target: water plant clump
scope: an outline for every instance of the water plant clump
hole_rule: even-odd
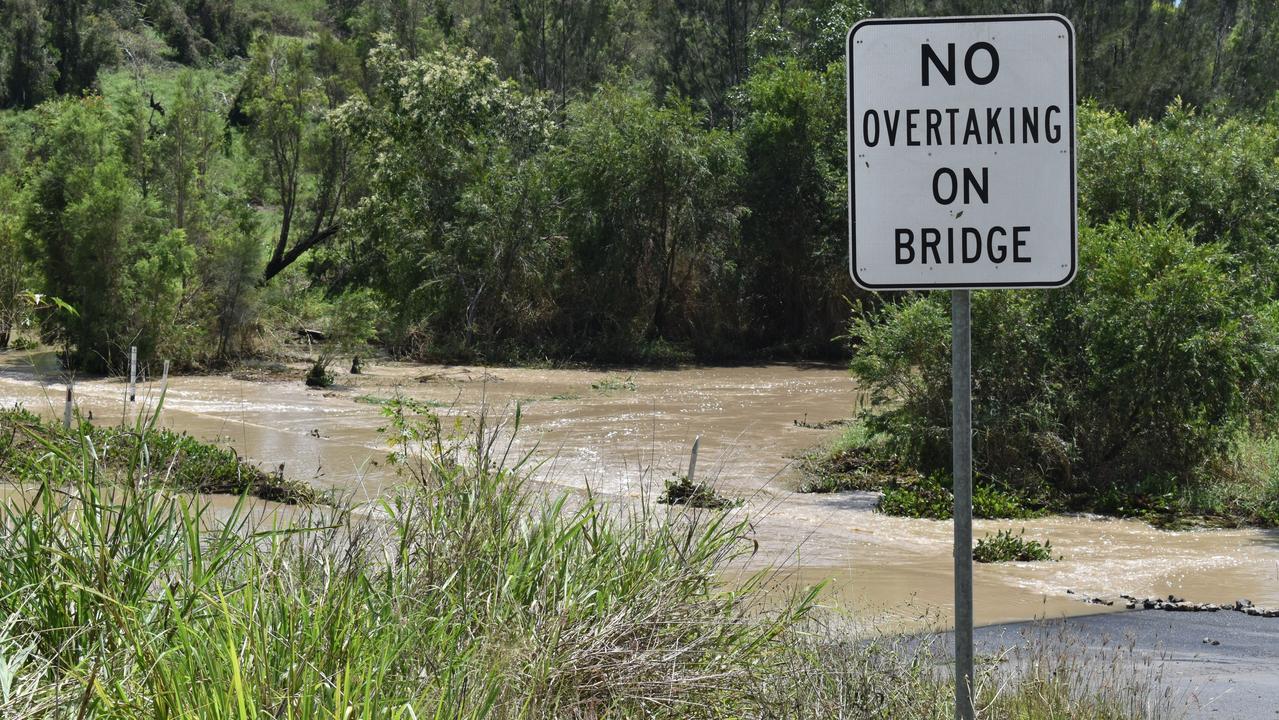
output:
[[[633,392],[638,389],[633,376],[629,375],[625,377],[607,377],[595,382],[591,384],[592,389],[601,392],[628,391]]]
[[[943,520],[952,518],[954,500],[949,477],[941,473],[935,473],[926,477],[910,476],[890,482],[884,489],[877,509],[884,514],[907,517]],[[988,478],[979,475],[974,482],[972,500],[974,517],[989,519],[1023,519],[1042,515],[1042,510],[1034,507],[1029,499],[994,485]]]
[[[327,388],[332,386],[335,381],[333,376],[329,369],[329,359],[320,356],[310,367],[304,380],[307,387],[320,388]]]
[[[739,506],[742,500],[724,497],[707,484],[692,481],[685,475],[679,475],[673,479],[665,481],[663,493],[658,498],[658,503],[672,505],[686,505],[691,507],[707,509],[727,509]]]
[[[998,531],[994,536],[988,535],[978,540],[973,552],[974,561],[984,563],[1017,562],[1035,562],[1060,560],[1060,556],[1054,559],[1050,540],[1041,541],[1025,538],[1025,528],[1016,536],[1008,529]]]

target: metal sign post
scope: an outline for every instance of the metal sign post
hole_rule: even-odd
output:
[[[953,290],[951,294],[952,338],[952,452],[954,515],[955,680],[956,718],[971,720],[975,715],[972,698],[974,683],[973,644],[972,515],[971,354],[970,290]]]
[[[1068,285],[1076,273],[1075,115],[1074,32],[1068,20],[1055,14],[976,17],[866,20],[849,29],[847,45],[850,272],[857,285],[869,290],[951,290],[956,718],[974,719],[972,512],[971,290],[979,288],[1053,288]]]

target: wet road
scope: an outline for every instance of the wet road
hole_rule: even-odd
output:
[[[1089,651],[1100,657],[1115,657],[1117,647],[1140,666],[1149,658],[1151,672],[1158,673],[1162,684],[1189,719],[1217,718],[1234,720],[1279,718],[1279,619],[1255,617],[1232,611],[1191,613],[1150,610],[1065,619],[1036,624],[1008,624],[978,628],[974,637],[978,652],[995,654],[1025,645],[1037,637],[1037,643],[1063,641],[1076,651]]]

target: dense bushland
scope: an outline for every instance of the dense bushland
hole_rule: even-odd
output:
[[[336,341],[312,354],[343,353],[371,340],[406,356],[505,359],[662,360],[841,355],[849,300],[867,299],[847,278],[842,55],[845,29],[868,14],[964,13],[1015,10],[1062,11],[1078,25],[1081,94],[1119,113],[1093,116],[1080,139],[1085,166],[1111,166],[1082,180],[1089,213],[1157,224],[1172,216],[1191,232],[1251,258],[1269,253],[1266,185],[1274,122],[1256,120],[1273,98],[1278,15],[1268,3],[1035,1],[1009,4],[971,0],[836,0],[699,2],[588,0],[570,2],[161,0],[82,3],[14,0],[0,11],[0,199],[0,341],[16,333],[58,344],[80,369],[115,370],[128,347],[184,365],[210,365],[273,349],[302,328]],[[19,300],[26,290],[62,298],[80,315],[34,309]],[[1179,96],[1187,103],[1167,118],[1146,122]]]

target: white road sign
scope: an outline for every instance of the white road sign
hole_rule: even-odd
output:
[[[1068,20],[1056,15],[1009,16],[862,21],[848,33],[848,85],[850,240],[850,269],[857,284],[871,290],[1064,286],[1074,278],[1076,263],[1074,31]]]

